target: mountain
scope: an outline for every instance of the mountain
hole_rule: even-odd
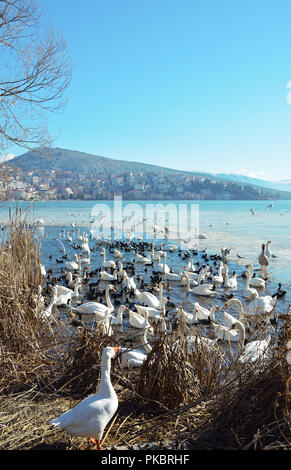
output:
[[[243,175],[231,174],[219,173],[214,175],[225,180],[238,182],[253,185],[262,187],[275,189],[281,191],[291,191],[291,180],[283,180],[274,182],[260,179],[256,178],[250,177]]]
[[[9,166],[18,167],[25,171],[39,170],[43,169],[68,171],[85,174],[95,172],[100,175],[119,174],[123,172],[131,172],[136,173],[141,172],[146,173],[150,172],[168,174],[189,174],[203,176],[208,175],[210,178],[212,175],[199,172],[195,173],[188,171],[181,171],[168,168],[163,168],[156,165],[114,159],[86,153],[78,151],[58,148],[53,148],[42,151],[30,151],[16,157],[9,162]]]
[[[80,180],[86,179],[85,187],[91,186],[95,188],[94,178],[103,176],[103,189],[109,198],[108,193],[114,191],[115,175],[128,175],[132,172],[133,177],[131,186],[128,182],[122,187],[117,188],[133,198],[132,192],[141,188],[136,186],[147,175],[147,187],[148,193],[143,192],[144,197],[157,197],[178,198],[226,199],[291,199],[291,192],[285,191],[291,187],[290,180],[276,187],[270,182],[233,174],[214,174],[196,171],[177,170],[156,165],[115,159],[86,153],[78,151],[58,148],[50,148],[50,149],[30,151],[2,163],[6,166],[19,168],[25,172],[30,172],[42,170],[53,170],[64,172],[63,178],[65,182],[67,172],[72,172],[71,178],[77,186]],[[153,181],[153,174],[165,177],[162,192],[158,183],[149,183],[148,179]],[[82,193],[76,193],[81,197]]]

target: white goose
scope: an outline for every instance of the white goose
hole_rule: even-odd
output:
[[[127,348],[121,348],[121,364],[122,368],[130,368],[141,367],[146,359],[149,352],[151,352],[152,348],[148,342],[147,337],[148,330],[146,327],[142,336],[141,337],[142,344],[145,351],[136,348],[131,350]]]
[[[71,311],[82,314],[91,314],[95,315],[96,320],[104,320],[106,311],[107,312],[111,313],[114,311],[114,307],[111,301],[110,296],[109,294],[110,290],[115,290],[114,286],[112,285],[108,285],[105,292],[106,301],[107,305],[96,302],[87,302],[82,304],[75,308],[71,307]]]
[[[120,347],[106,347],[103,351],[101,361],[101,378],[98,390],[95,394],[91,395],[80,402],[76,406],[57,417],[49,422],[55,426],[64,429],[72,436],[89,437],[91,441],[97,444],[98,450],[101,450],[101,442],[105,428],[115,413],[118,407],[118,399],[111,382],[110,374],[111,366],[111,360],[120,349]]]

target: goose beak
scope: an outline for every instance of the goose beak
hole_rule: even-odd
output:
[[[121,347],[113,347],[113,349],[116,355],[121,349]]]

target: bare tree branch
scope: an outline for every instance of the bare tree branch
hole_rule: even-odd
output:
[[[44,32],[40,25],[41,11],[37,0],[0,0],[0,149],[5,149],[8,145],[15,144],[27,148],[47,146],[50,141],[46,123],[46,112],[59,112],[65,103],[64,93],[71,80],[72,66],[64,39],[59,35],[55,34],[53,30],[47,28]]]

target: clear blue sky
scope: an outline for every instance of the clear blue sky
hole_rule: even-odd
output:
[[[60,134],[54,145],[113,158],[152,163],[179,169],[251,174],[267,179],[291,179],[291,98],[289,105],[287,84],[291,79],[291,1],[247,0],[242,1],[220,0],[41,0],[45,13],[44,20],[64,35],[75,64],[72,82],[67,92],[68,101],[64,114],[48,116],[49,129],[54,136]]]

